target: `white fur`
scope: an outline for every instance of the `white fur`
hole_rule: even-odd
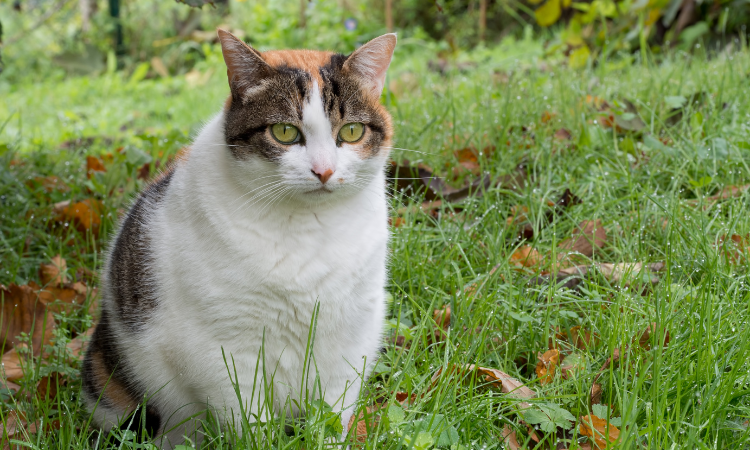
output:
[[[223,348],[233,378],[235,365],[249,421],[267,419],[257,416],[264,394],[262,383],[253,387],[261,345],[265,341],[265,370],[274,387],[274,409],[278,413],[288,399],[317,398],[313,384],[317,371],[325,401],[341,412],[346,427],[363,378],[375,362],[380,345],[385,311],[386,255],[388,235],[384,167],[388,152],[384,148],[372,159],[359,158],[356,144],[335,145],[336,133],[324,113],[318,87],[314,85],[312,101],[303,108],[303,128],[307,146],[293,145],[278,164],[255,157],[240,162],[232,157],[223,135],[224,117],[221,113],[206,125],[193,144],[187,160],[178,165],[164,199],[148,220],[160,303],[144,332],[134,335],[118,329],[128,360],[140,380],[146,382],[150,405],[156,406],[168,428],[206,409],[207,405],[240,429],[239,405],[221,352]],[[308,378],[303,375],[306,347],[316,303],[320,309]],[[329,165],[335,173],[324,187],[311,171],[314,164]],[[165,434],[165,448],[181,443],[183,434],[192,432],[189,424]],[[99,424],[112,421],[98,414]]]

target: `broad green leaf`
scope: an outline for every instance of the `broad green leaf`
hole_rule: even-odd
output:
[[[389,420],[391,424],[400,424],[404,422],[405,418],[405,412],[400,406],[396,405],[390,405],[387,411],[387,415]]]
[[[425,431],[420,431],[417,435],[414,441],[413,448],[416,450],[427,450],[433,446],[435,442],[434,437],[430,433]]]
[[[546,0],[548,1],[534,12],[537,23],[543,27],[548,27],[557,22],[561,15],[561,0]]]
[[[569,60],[569,66],[574,69],[579,69],[585,67],[590,56],[590,52],[589,48],[585,44],[570,53]]]
[[[666,105],[671,108],[681,108],[687,101],[686,97],[680,96],[668,96],[664,98]]]
[[[145,62],[138,65],[131,76],[129,80],[129,84],[133,85],[143,80],[147,75],[150,68],[150,64]]]
[[[451,446],[458,443],[459,435],[457,430],[454,426],[450,426],[441,432],[438,438],[436,445],[442,447],[446,447]]]

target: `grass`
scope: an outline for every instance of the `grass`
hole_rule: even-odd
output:
[[[471,146],[483,150],[477,162],[495,177],[511,173],[522,163],[528,173],[523,189],[491,188],[483,195],[445,206],[434,215],[418,210],[419,195],[393,192],[393,215],[404,218],[392,229],[389,337],[382,359],[361,400],[365,406],[385,397],[391,403],[367,437],[366,448],[406,448],[501,449],[503,427],[516,429],[519,442],[534,446],[524,421],[535,424],[541,448],[581,448],[591,444],[580,432],[581,415],[611,415],[621,432],[617,448],[692,449],[750,448],[750,364],[748,267],[745,253],[724,242],[724,236],[750,234],[750,198],[745,194],[714,203],[706,199],[727,187],[750,184],[750,97],[747,93],[750,53],[746,50],[712,56],[669,55],[659,66],[637,65],[618,68],[608,63],[575,72],[554,61],[533,65],[533,58],[513,64],[475,54],[476,67],[443,75],[425,70],[428,55],[394,65],[385,99],[396,125],[396,160],[420,161],[446,176],[459,162],[452,151]],[[141,162],[167,157],[186,144],[199,123],[219,109],[226,91],[220,63],[214,58],[215,74],[198,87],[181,78],[136,81],[117,73],[34,85],[0,86],[3,132],[0,147],[0,282],[24,284],[37,278],[38,265],[61,253],[72,276],[79,267],[97,271],[117,217],[145,182],[136,177]],[[37,365],[19,383],[29,395],[2,391],[2,418],[6,424],[13,409],[24,414],[29,423],[59,421],[59,427],[17,438],[31,448],[99,448],[79,399],[76,361],[65,355],[47,364],[65,372],[66,384],[50,399],[33,394],[46,366]],[[658,284],[644,291],[633,275],[630,289],[594,271],[574,290],[555,283],[529,284],[534,274],[551,269],[562,242],[585,220],[601,220],[608,240],[592,262],[665,262]],[[325,405],[310,405],[306,426],[291,437],[279,432],[280,423],[266,424],[257,435],[237,430],[238,448],[265,448],[259,433],[271,439],[275,448],[323,448],[334,429]],[[519,400],[465,376],[431,378],[438,370],[471,363],[507,372],[535,391],[529,412],[518,414]],[[563,354],[580,356],[580,368],[565,379],[559,370],[546,385],[536,374],[537,355],[550,349],[550,340],[578,325],[595,337],[579,350],[567,340],[558,344]],[[54,203],[93,197],[103,201],[103,220],[98,234],[54,223]],[[645,125],[641,133],[601,127],[602,116],[586,97],[633,101]],[[93,319],[85,309],[56,315],[58,348],[91,325]],[[526,207],[534,237],[527,243],[518,240],[518,227],[507,223],[512,208]],[[567,208],[547,225],[547,200],[555,200],[568,188],[583,201]],[[532,245],[544,259],[538,265],[520,269],[509,260],[517,246]],[[86,176],[86,156],[114,153],[107,172]],[[436,343],[434,310],[449,306],[452,310],[450,326]],[[68,190],[48,192],[29,180],[50,175],[61,178]],[[700,91],[705,93],[695,105],[688,101],[677,124],[669,125],[670,108]],[[668,346],[653,338],[649,351],[637,344],[641,335],[653,322],[659,340],[669,333]],[[215,448],[227,448],[233,434],[212,433]],[[592,405],[589,391],[595,382],[602,387],[601,405]],[[400,406],[392,399],[399,393],[418,394],[413,402]],[[554,138],[560,128],[570,131],[571,140]],[[599,371],[617,351],[623,358]],[[404,345],[394,345],[395,334],[406,336]],[[33,110],[37,98],[50,101]],[[121,448],[140,448],[127,440]]]

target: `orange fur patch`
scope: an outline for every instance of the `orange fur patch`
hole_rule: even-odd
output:
[[[263,58],[271,67],[288,66],[306,71],[317,81],[319,86],[322,86],[322,80],[319,72],[319,68],[329,63],[334,53],[327,51],[303,50],[273,50],[261,53]]]
[[[93,371],[94,385],[99,391],[104,390],[102,394],[102,398],[107,400],[110,404],[128,414],[134,410],[138,403],[138,399],[133,399],[128,393],[124,386],[112,378],[110,373],[106,370],[102,352],[98,351],[92,355],[92,360],[91,360]]]

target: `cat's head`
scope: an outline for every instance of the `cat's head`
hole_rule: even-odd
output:
[[[373,178],[382,173],[391,145],[392,129],[390,116],[379,101],[396,42],[396,34],[387,34],[374,39],[347,56],[330,52],[303,50],[287,50],[259,52],[226,31],[218,31],[226,64],[231,94],[225,106],[225,137],[232,160],[233,172],[253,197],[319,204],[369,188]]]

